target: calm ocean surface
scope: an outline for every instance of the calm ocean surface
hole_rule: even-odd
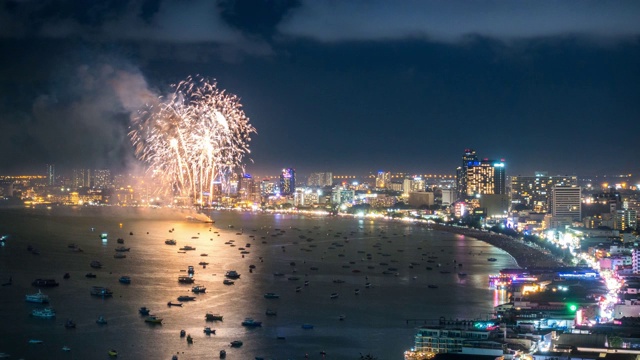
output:
[[[516,267],[514,260],[505,252],[473,238],[431,230],[417,225],[381,220],[295,215],[213,212],[214,224],[186,221],[168,214],[168,210],[63,207],[50,209],[0,209],[0,234],[11,234],[10,238],[0,250],[0,282],[5,283],[12,277],[13,285],[0,287],[0,350],[16,359],[108,359],[107,350],[116,349],[120,359],[170,359],[176,353],[180,359],[215,359],[221,349],[227,350],[227,359],[305,359],[323,359],[322,350],[326,359],[358,359],[360,354],[370,353],[381,360],[402,359],[404,351],[412,347],[416,323],[407,324],[406,319],[486,318],[494,306],[507,300],[487,286],[487,277],[505,267]],[[41,289],[49,297],[58,317],[51,320],[31,317],[31,311],[42,305],[25,302],[24,296],[38,291],[30,283],[37,278],[55,278],[61,286]],[[195,267],[195,282],[208,288],[205,294],[191,294],[191,286],[177,282],[190,264]],[[162,325],[148,325],[137,311],[143,305],[164,320]],[[109,287],[114,293],[113,297],[104,299],[90,295],[90,288],[95,285]],[[117,237],[125,240],[124,246],[131,248],[124,259],[114,259]],[[197,299],[180,307],[167,307],[167,301],[176,302],[179,295],[194,295]],[[237,270],[242,276],[232,285],[222,284],[226,270]],[[263,327],[245,328],[240,324],[247,316],[263,322]],[[219,313],[225,317],[222,322],[205,322],[206,312]],[[192,345],[178,335],[182,328],[195,339]],[[76,321],[77,329],[66,329],[63,325],[68,318]],[[131,285],[120,284],[118,280],[121,275],[131,275]],[[207,336],[202,332],[205,325],[217,330],[216,335]],[[196,251],[177,253],[184,244],[196,247]],[[92,269],[89,265],[92,260],[102,261],[103,269]],[[228,344],[235,339],[243,341],[243,347],[233,349]],[[264,299],[265,292],[279,293],[280,299]],[[107,326],[95,324],[101,314],[108,320]],[[73,252],[67,246],[76,243],[84,252]],[[277,310],[277,316],[265,316],[267,308]],[[169,238],[177,240],[178,246],[164,245]],[[101,232],[108,232],[108,242],[100,241]],[[38,256],[26,250],[29,245],[39,250]],[[44,340],[40,345],[28,344],[29,339]],[[398,276],[382,274],[391,267]],[[85,278],[87,272],[97,273],[97,278]],[[469,274],[463,279],[457,275],[460,270]],[[312,324],[314,329],[303,329],[301,324]],[[274,277],[273,272],[286,273],[283,277]],[[70,273],[71,279],[62,280],[65,272]],[[60,350],[65,345],[71,348],[70,353]],[[338,299],[330,299],[331,293],[339,293]],[[241,246],[251,253],[242,256]],[[204,268],[197,264],[202,261],[210,263]],[[488,262],[487,257],[496,257],[498,261]]]

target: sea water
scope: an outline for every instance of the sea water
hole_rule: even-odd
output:
[[[0,287],[0,352],[11,354],[13,358],[38,359],[105,359],[110,348],[117,350],[120,359],[190,359],[217,358],[220,350],[225,349],[228,359],[358,359],[361,354],[370,354],[380,359],[402,359],[404,351],[412,348],[417,327],[440,318],[463,319],[490,318],[494,306],[506,301],[505,294],[488,288],[488,275],[517,265],[507,253],[473,238],[429,229],[425,226],[398,221],[350,217],[238,212],[211,212],[214,223],[190,221],[182,213],[147,209],[76,207],[55,207],[48,209],[0,209],[0,233],[11,235],[0,250],[0,282],[12,284]],[[30,283],[37,278],[55,278],[61,286],[41,290],[50,297],[57,316],[50,320],[31,317],[31,311],[43,305],[25,302],[25,295],[38,291]],[[206,286],[206,294],[192,294],[190,285],[177,282],[189,265],[195,266],[195,284]],[[147,324],[137,310],[144,305],[164,321],[161,325]],[[107,299],[89,295],[92,286],[108,286],[115,294]],[[242,275],[232,286],[222,284],[227,270],[235,270]],[[181,307],[167,307],[182,294],[197,297]],[[122,260],[112,257],[118,245],[132,248]],[[247,316],[263,323],[261,327],[247,328],[240,324]],[[205,313],[223,314],[223,321],[206,322]],[[182,328],[195,339],[192,345],[179,335]],[[63,327],[67,318],[78,324],[74,330]],[[131,284],[118,283],[121,275],[131,276]],[[89,267],[93,259],[103,263],[101,270]],[[197,250],[181,253],[179,247],[193,245]],[[266,292],[278,293],[279,299],[264,299]],[[205,335],[204,326],[217,330],[215,335]],[[237,349],[229,346],[234,339],[244,343]],[[104,316],[109,324],[97,325],[98,316]],[[84,251],[73,251],[67,246],[73,242]],[[266,309],[277,310],[277,316],[265,316]],[[166,245],[165,239],[176,239],[176,246]],[[29,339],[44,340],[43,344],[28,344]],[[302,324],[313,324],[313,329],[303,329]],[[97,278],[84,277],[91,271]],[[488,263],[489,256],[499,260]],[[72,349],[63,353],[62,346]],[[208,262],[205,268],[197,263]]]

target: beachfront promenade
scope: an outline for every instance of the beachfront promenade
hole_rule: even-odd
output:
[[[435,230],[445,231],[472,237],[483,241],[501,249],[509,253],[516,261],[521,268],[538,267],[553,267],[564,266],[562,262],[558,260],[552,255],[544,253],[542,250],[529,246],[518,240],[505,235],[482,231],[475,229],[435,224],[430,226]]]

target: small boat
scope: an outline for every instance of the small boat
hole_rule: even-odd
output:
[[[170,245],[175,245],[177,244],[176,240],[172,239],[167,239],[166,241],[165,239],[165,244]]]
[[[181,303],[174,303],[170,301],[167,304],[167,306],[178,306],[180,307],[184,305]]]
[[[487,260],[491,262],[494,262],[498,260],[495,258],[488,258]]]
[[[206,253],[201,253],[200,256],[205,257],[209,255]]]
[[[206,292],[206,288],[205,287],[201,285],[197,285],[192,288],[192,292],[197,293],[204,293]]]
[[[129,284],[131,283],[131,279],[130,276],[122,276],[119,278],[119,282],[125,284]]]
[[[93,268],[102,268],[102,264],[98,261],[96,260],[94,260],[90,262],[90,266]]]
[[[180,283],[184,283],[191,284],[195,282],[195,279],[191,277],[187,276],[179,276],[178,280]]]
[[[86,272],[85,277],[90,278],[95,278],[98,276],[95,274],[91,273],[87,273]]]
[[[330,296],[331,299],[337,299],[338,297],[338,293],[332,293]]]
[[[129,235],[134,235],[133,232],[130,232]]]
[[[122,244],[124,244],[124,239],[122,238],[118,238],[117,241],[117,243]]]
[[[161,324],[163,320],[162,318],[158,318],[157,316],[147,316],[149,317],[145,318],[145,322],[153,324]]]
[[[216,332],[216,330],[214,329],[209,328],[211,327],[205,327],[203,330],[203,332],[207,335],[215,334]]]
[[[185,330],[181,330],[180,333],[180,337],[184,337],[186,336],[186,332]]]
[[[118,352],[115,350],[112,349],[108,351],[108,355],[111,357],[116,357],[118,356]]]
[[[44,318],[52,318],[56,316],[54,309],[50,308],[44,308],[42,309],[34,309],[32,312],[32,316]]]
[[[280,272],[276,272],[272,274],[274,275],[272,276],[281,277],[285,275],[285,274]]]
[[[224,285],[233,285],[234,283],[234,281],[233,280],[225,279],[223,282]]]
[[[191,275],[192,275],[196,272],[195,271],[193,266],[188,266],[188,268],[187,273]]]
[[[220,358],[226,358],[226,351],[224,350],[220,350],[219,355]]]
[[[288,277],[288,280],[291,281],[296,281],[300,279],[300,278],[296,276],[295,276]]]
[[[72,319],[67,319],[67,320],[64,325],[64,327],[69,329],[72,328],[76,328],[76,323],[71,320]]]
[[[70,278],[70,274],[69,273],[65,273],[63,277],[63,279],[69,279]]]
[[[438,286],[433,284],[429,284],[428,287],[429,288],[434,289],[438,288]]]
[[[275,310],[267,309],[265,313],[268,316],[275,316],[277,315],[277,311]]]
[[[188,335],[187,335],[186,339],[188,344],[193,344],[193,339],[190,334]]]
[[[129,252],[130,250],[130,248],[129,247],[119,246],[120,247],[116,247],[115,250],[117,252]]]
[[[45,342],[42,340],[35,339],[31,339],[27,342],[30,344],[42,344]]]
[[[240,278],[240,274],[233,270],[231,270],[226,272],[225,277],[232,279],[236,279]]]
[[[301,292],[302,291],[302,287],[298,286],[299,287],[296,287],[295,291],[297,292]]]
[[[203,262],[199,262],[199,265],[204,266],[208,265],[210,263],[206,262],[202,261]]]
[[[278,299],[279,297],[279,295],[275,293],[270,292],[265,294],[264,293],[264,298],[267,299]]]
[[[460,277],[466,277],[467,275],[467,273],[463,272],[459,272],[458,275]]]
[[[126,255],[122,253],[118,252],[120,253],[113,254],[115,255],[113,257],[117,259],[126,258]]]
[[[338,318],[340,321],[344,321],[346,318],[346,316],[341,314],[341,316],[340,314]]]
[[[277,336],[276,339],[279,340],[286,340],[286,337],[284,336]]]
[[[223,320],[223,316],[219,314],[206,313],[205,317],[206,321],[221,321]]]
[[[230,343],[231,347],[241,347],[243,344],[243,342],[239,340],[235,340]]]
[[[56,280],[52,279],[37,279],[32,282],[32,286],[45,287],[51,287],[58,286],[59,284]]]
[[[344,283],[345,281],[340,279],[337,279],[333,280],[333,283]]]
[[[194,301],[196,298],[193,296],[182,295],[177,298],[178,301]]]
[[[313,329],[314,327],[314,325],[310,324],[302,324],[302,329]]]
[[[241,324],[242,326],[251,327],[257,327],[261,326],[262,322],[258,321],[253,320],[255,319],[249,318],[245,318],[245,320],[243,320]]]
[[[107,320],[102,316],[100,316],[96,321],[97,324],[101,325],[105,325],[107,324]]]
[[[360,289],[355,289],[354,291],[355,295],[359,295],[360,293]]]
[[[97,286],[93,286],[90,291],[90,294],[94,296],[107,297],[113,296],[113,292],[109,289],[105,287]]]
[[[196,250],[196,248],[188,245],[183,246],[185,247],[179,248],[179,250],[186,251],[191,251]]]
[[[39,290],[38,291],[38,292],[34,294],[28,295],[25,296],[25,300],[28,302],[41,303],[48,303],[49,301],[49,296],[44,294]]]
[[[62,349],[62,351],[68,352],[71,351],[71,348],[67,346],[63,346]]]
[[[151,310],[145,307],[142,307],[138,310],[140,314],[145,316],[148,315],[149,315],[150,311]]]

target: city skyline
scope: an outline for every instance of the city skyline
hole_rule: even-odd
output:
[[[221,88],[240,97],[246,114],[257,131],[250,144],[251,153],[245,161],[247,173],[277,174],[278,169],[292,167],[300,174],[331,170],[334,174],[367,173],[378,171],[453,174],[463,148],[476,148],[483,158],[504,159],[507,175],[530,175],[539,170],[558,175],[636,174],[640,145],[634,138],[640,128],[640,25],[635,20],[640,13],[640,4],[632,1],[511,3],[495,1],[479,5],[468,2],[406,2],[396,6],[377,0],[366,6],[358,2],[280,1],[249,5],[238,2],[195,2],[180,5],[171,1],[125,2],[81,5],[73,1],[28,3],[9,0],[0,10],[0,47],[2,51],[0,121],[4,136],[0,151],[0,172],[7,174],[40,171],[47,162],[61,168],[108,168],[115,171],[138,168],[128,136],[131,117],[152,98],[166,94],[170,85],[194,74],[217,80]]]

